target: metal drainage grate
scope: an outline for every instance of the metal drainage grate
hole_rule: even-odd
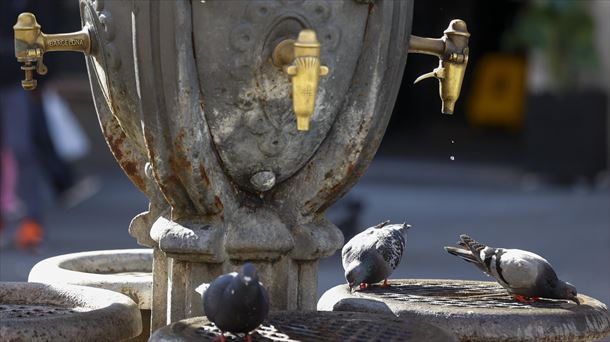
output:
[[[30,318],[50,316],[71,314],[79,311],[78,308],[69,308],[56,306],[44,305],[25,305],[3,304],[0,307],[0,321],[4,319],[25,318]]]
[[[272,313],[266,322],[250,335],[253,341],[274,341],[281,342],[304,341],[361,341],[365,342],[376,341],[405,341],[411,339],[412,331],[404,322],[390,316],[382,316],[371,314],[344,312],[283,312],[281,313]],[[205,340],[212,340],[220,336],[220,331],[214,324],[202,319],[202,324],[198,324],[194,332]],[[242,341],[243,337],[225,333],[226,341]]]
[[[397,301],[423,304],[471,308],[492,308],[515,309],[548,308],[559,308],[566,303],[571,303],[565,300],[541,299],[532,303],[521,303],[512,298],[505,289],[498,284],[490,282],[474,282],[460,281],[453,283],[449,281],[422,281],[412,280],[390,282],[391,286],[387,288],[373,286],[359,293],[363,296],[375,297],[384,300],[388,299]]]

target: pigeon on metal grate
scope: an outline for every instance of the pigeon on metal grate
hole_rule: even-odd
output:
[[[565,299],[573,301],[580,304],[575,287],[569,283],[559,280],[555,272],[547,260],[536,254],[527,251],[516,249],[493,248],[479,243],[466,235],[460,235],[459,247],[444,247],[446,251],[461,258],[466,261],[472,263],[488,275],[494,278],[519,302],[530,303],[540,298]]]
[[[411,226],[406,224],[390,224],[390,221],[385,221],[375,226],[371,227],[356,235],[346,243],[342,250],[342,262],[345,273],[345,277],[348,283],[350,290],[355,286],[360,285],[360,289],[368,288],[369,284],[385,281],[382,286],[388,286],[387,279],[400,262],[405,246],[406,240],[404,235]]]
[[[254,330],[267,318],[269,310],[269,301],[267,291],[259,281],[255,266],[250,263],[245,263],[239,273],[235,272],[222,275],[215,279],[209,286],[203,284],[195,291],[202,293],[205,316],[221,330],[220,341],[224,342],[225,338],[222,332],[243,333],[246,341],[251,341],[249,333]]]

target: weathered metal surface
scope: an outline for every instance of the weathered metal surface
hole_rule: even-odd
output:
[[[136,304],[127,296],[111,291],[89,287],[69,285],[54,285],[35,283],[22,283],[0,282],[0,341],[26,341],[30,342],[47,341],[116,341],[128,339],[139,335],[142,329],[142,324],[139,310]]]
[[[420,320],[437,325],[453,333],[462,341],[589,341],[610,336],[610,318],[606,305],[588,296],[579,295],[582,305],[577,305],[571,301],[543,299],[532,304],[518,303],[496,282],[486,282],[455,280],[393,280],[388,288],[374,286],[367,290],[350,293],[348,285],[340,285],[326,292],[318,303],[318,310],[367,312],[378,313],[392,313],[406,320]]]
[[[130,234],[136,238],[139,244],[150,247],[157,244],[148,236],[152,224],[163,211],[167,211],[168,204],[154,182],[153,178],[145,173],[145,169],[149,160],[144,146],[142,132],[138,127],[139,117],[127,114],[132,113],[137,102],[123,90],[114,101],[116,88],[129,89],[131,95],[134,91],[135,83],[132,78],[127,77],[121,78],[122,64],[116,48],[116,43],[131,44],[131,40],[127,41],[116,41],[115,25],[109,10],[104,8],[104,0],[92,2],[81,1],[81,9],[83,24],[89,24],[93,33],[94,47],[92,52],[93,58],[87,58],[87,66],[91,82],[92,93],[99,96],[93,96],[101,128],[107,143],[116,160],[134,185],[148,197],[151,203],[149,211],[141,214],[135,218],[130,225]],[[117,2],[120,6],[125,5]]]
[[[243,2],[236,1],[226,2],[211,1],[204,4],[193,1],[193,17],[194,47],[197,58],[197,68],[205,106],[205,115],[220,156],[228,172],[234,181],[244,188],[254,190],[248,181],[252,175],[263,170],[273,171],[279,183],[296,173],[314,154],[335,121],[349,88],[360,53],[363,49],[363,38],[368,17],[368,7],[351,1],[308,1],[288,6],[275,1],[254,1],[245,6]],[[309,132],[298,132],[292,103],[290,78],[269,60],[276,45],[281,41],[289,38],[296,39],[299,31],[309,27],[317,32],[322,45],[320,60],[331,69],[331,74],[321,79],[314,114]]]
[[[104,134],[114,155],[130,178],[151,199],[150,211],[134,218],[129,230],[139,243],[156,248],[155,277],[154,297],[160,296],[167,304],[162,313],[153,313],[153,325],[198,314],[197,300],[192,294],[197,283],[234,269],[245,260],[254,261],[270,293],[272,308],[311,309],[315,306],[318,259],[333,253],[344,243],[340,230],[324,218],[324,210],[348,190],[368,166],[380,142],[389,119],[405,63],[410,32],[412,1],[380,1],[364,3],[353,1],[286,1],[272,0],[248,1],[123,1],[81,0],[83,20],[92,27],[93,53],[88,62],[92,88]],[[321,44],[320,59],[332,72],[320,81],[310,132],[297,133],[290,95],[290,78],[269,61],[275,45],[286,38],[295,38],[304,27],[315,30]]]
[[[291,312],[281,311],[271,313],[269,318],[257,329],[250,334],[252,341],[302,342],[314,342],[323,341],[327,342],[360,341],[366,342],[375,341],[398,341],[403,342],[414,341],[443,342],[457,341],[454,336],[435,326],[421,322],[407,323],[391,315],[365,314],[353,312]],[[217,341],[221,331],[204,317],[197,317],[178,322],[163,328],[154,333],[149,341],[158,342]],[[227,341],[240,341],[241,339],[229,333],[225,333]]]

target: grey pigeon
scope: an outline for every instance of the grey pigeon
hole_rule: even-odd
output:
[[[571,300],[579,304],[576,288],[572,285],[559,279],[549,262],[540,256],[531,252],[517,249],[494,248],[479,243],[466,235],[460,235],[459,247],[444,247],[446,251],[461,258],[466,261],[472,263],[485,273],[494,278],[519,302],[531,302],[541,297],[546,298]]]
[[[222,275],[215,279],[207,288],[203,294],[203,302],[205,315],[212,322],[223,332],[227,331],[235,334],[240,333],[246,334],[245,340],[250,341],[249,333],[257,328],[267,317],[269,310],[269,303],[267,291],[259,281],[255,266],[249,263],[244,264],[239,273],[235,272]],[[221,333],[220,341],[224,341],[224,337]]]
[[[350,290],[355,286],[360,285],[361,289],[366,288],[370,284],[384,281],[383,286],[388,286],[387,279],[401,261],[406,242],[404,234],[411,227],[406,224],[390,224],[390,221],[385,221],[375,226],[371,227],[356,235],[346,243],[342,250],[342,262],[345,273],[345,277],[348,283]]]

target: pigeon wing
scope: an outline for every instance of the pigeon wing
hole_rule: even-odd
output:
[[[237,272],[227,274],[223,275],[215,279],[204,293],[203,301],[205,314],[210,321],[214,321],[216,318],[219,309],[222,305],[223,297],[223,292],[231,282],[237,275]]]
[[[376,244],[378,240],[376,227],[372,227],[367,229],[360,233],[356,235],[351,239],[345,245],[342,250],[342,260],[343,268],[347,269],[350,264],[354,261],[360,259],[363,253],[371,250]]]
[[[394,270],[399,264],[403,254],[406,242],[404,237],[400,230],[396,229],[386,229],[380,237],[376,245],[377,250],[391,270]]]
[[[539,296],[543,296],[540,291],[547,287],[547,282],[557,285],[557,276],[545,259],[533,253],[527,251],[516,249],[505,249],[498,261],[495,265],[494,270],[508,286],[507,286],[511,292],[522,295]]]

